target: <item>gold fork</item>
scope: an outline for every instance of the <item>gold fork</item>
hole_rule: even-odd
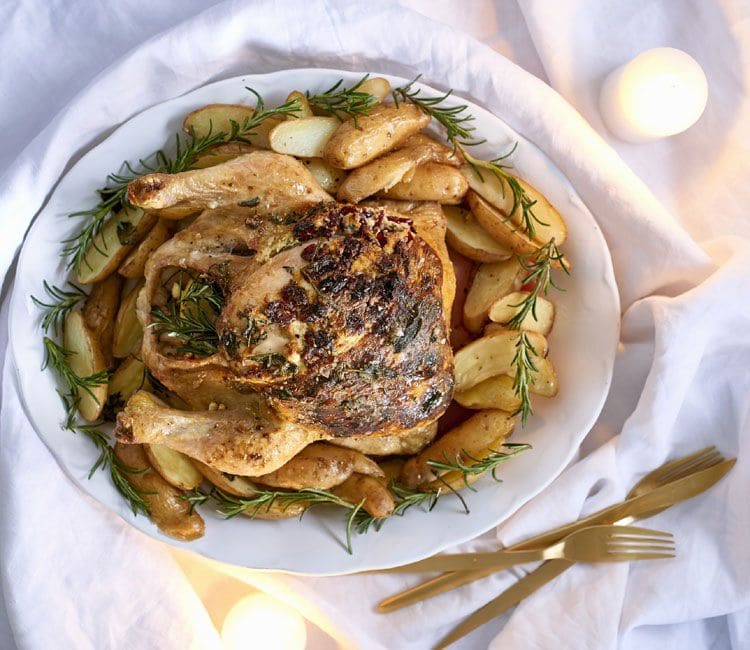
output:
[[[672,534],[655,530],[631,526],[597,525],[574,531],[559,541],[545,548],[525,550],[504,550],[482,553],[465,553],[440,555],[389,570],[395,572],[442,571],[461,571],[479,569],[501,570],[514,565],[544,560],[561,559],[576,562],[613,562],[673,558],[675,550]]]
[[[700,471],[714,466],[724,461],[723,456],[712,446],[665,464],[645,475],[628,493],[627,498],[642,496],[655,489]],[[445,573],[385,599],[378,606],[378,611],[385,613],[397,610],[488,576],[495,572],[496,568],[485,568],[469,571]],[[512,546],[508,550],[528,550],[546,546],[557,541],[576,527],[577,522],[532,538]],[[565,560],[559,560],[543,565],[549,569],[553,564],[559,568],[558,575],[573,564]],[[596,514],[588,518],[590,524],[611,524],[616,522],[603,520],[596,522]],[[633,518],[627,518],[616,523],[630,523]],[[649,516],[661,511],[660,509],[647,514]]]

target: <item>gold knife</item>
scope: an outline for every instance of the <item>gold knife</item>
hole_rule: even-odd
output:
[[[555,529],[512,546],[507,550],[524,550],[542,548],[556,542],[578,529],[593,525],[613,523],[627,517],[643,517],[665,509],[678,502],[692,497],[707,489],[724,476],[737,460],[731,459],[714,466],[655,489],[646,494],[606,508],[578,521]],[[466,583],[467,572],[452,572],[422,583],[400,593],[385,599],[378,605],[378,610],[382,613],[393,611],[439,594]],[[472,571],[472,579],[479,579],[493,574],[495,569],[487,569],[480,571]],[[402,567],[396,567],[391,571],[399,572]]]
[[[553,560],[546,563],[520,580],[494,599],[475,612],[456,627],[435,646],[436,650],[446,647],[485,623],[495,618],[562,573],[574,563],[567,560]],[[718,482],[731,468],[737,459],[729,459],[712,467],[654,490],[653,492],[662,491],[668,488],[674,488],[671,492],[673,499],[672,503],[658,508],[659,511],[700,494]],[[617,519],[631,515],[626,513]]]

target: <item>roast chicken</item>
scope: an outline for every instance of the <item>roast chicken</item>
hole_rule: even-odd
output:
[[[161,443],[224,472],[255,477],[275,472],[313,441],[326,441],[370,454],[415,453],[434,437],[437,420],[453,398],[453,362],[447,326],[456,284],[445,246],[445,220],[439,206],[426,206],[405,216],[389,208],[336,203],[317,183],[305,166],[292,157],[257,150],[214,167],[171,175],[151,174],[130,183],[129,202],[148,210],[200,211],[196,219],[150,256],[137,306],[144,331],[142,358],[152,375],[191,409],[176,409],[150,393],[136,392],[118,417],[116,436],[123,443]],[[215,286],[223,299],[215,321],[217,344],[207,355],[183,351],[154,327],[154,312],[165,308],[177,273]]]

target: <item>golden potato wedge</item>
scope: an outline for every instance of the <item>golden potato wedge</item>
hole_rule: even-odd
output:
[[[375,108],[367,115],[358,118],[356,126],[352,119],[341,123],[326,144],[323,156],[334,168],[351,169],[362,165],[389,151],[398,147],[409,137],[424,128],[431,119],[415,105],[402,103],[397,107],[393,105],[382,105]]]
[[[120,461],[123,475],[148,505],[149,517],[163,533],[178,540],[189,541],[202,537],[205,530],[205,524],[201,516],[191,508],[190,503],[183,498],[184,493],[170,484],[157,472],[150,465],[142,445],[133,445],[116,442],[114,449],[115,457]]]
[[[81,313],[72,310],[65,318],[63,334],[63,347],[71,354],[66,358],[71,369],[79,378],[86,378],[105,371],[107,367],[105,359],[95,335],[87,326]],[[78,396],[79,400],[78,409],[82,417],[89,422],[97,420],[107,400],[107,382],[105,377],[103,382],[97,385],[86,388],[78,387]]]
[[[123,360],[111,377],[109,383],[108,393],[109,395],[108,404],[117,405],[118,409],[125,404],[132,394],[141,389],[149,390],[150,386],[147,369],[144,363],[131,355]]]
[[[493,376],[513,373],[514,367],[513,361],[520,333],[516,331],[504,331],[477,339],[459,350],[454,357],[455,391],[461,393]],[[531,354],[532,360],[536,363],[537,358],[547,356],[547,340],[541,335],[530,332],[525,334],[537,355]]]
[[[383,476],[382,471],[377,464],[366,456],[356,451],[321,442],[317,442],[307,446],[280,468],[270,473],[255,477],[256,481],[268,486],[297,490],[308,488],[328,489],[342,483],[354,473],[376,476]]]
[[[339,437],[328,442],[332,444],[354,450],[366,455],[377,457],[395,455],[408,455],[416,453],[425,447],[435,436],[437,432],[437,421],[424,425],[420,425],[407,432],[391,435],[368,435]]]
[[[510,222],[517,227],[522,224],[522,208],[519,202],[514,210],[514,194],[507,181],[502,181],[494,174],[487,170],[481,170],[481,178],[471,166],[465,164],[461,170],[473,190],[483,197],[486,201],[503,214],[506,219],[510,217]],[[536,219],[532,219],[534,230],[533,240],[543,245],[553,238],[558,246],[564,243],[567,237],[567,226],[559,213],[539,191],[521,179],[509,174],[523,190],[530,200],[534,201],[531,211]]]
[[[395,502],[390,490],[378,479],[368,475],[354,473],[342,483],[336,486],[331,490],[334,494],[355,505],[361,503],[363,509],[371,515],[378,518],[388,517],[393,513]]]
[[[481,264],[478,268],[469,289],[463,308],[463,323],[469,331],[476,334],[480,332],[488,317],[490,308],[501,298],[514,290],[521,268],[516,259],[510,259],[505,261]]]
[[[183,123],[183,128],[186,133],[194,133],[196,137],[203,137],[209,134],[216,134],[220,132],[230,133],[232,128],[232,122],[242,125],[246,120],[251,120],[255,114],[255,109],[249,106],[236,104],[211,104],[195,110],[186,116]],[[253,130],[253,134],[245,137],[252,145],[265,149],[270,148],[268,136],[270,131],[284,119],[272,117],[265,120]]]
[[[428,461],[454,463],[456,459],[467,460],[467,455],[472,456],[506,438],[511,433],[516,419],[508,412],[501,410],[483,410],[444,434],[419,454],[408,459],[401,471],[399,483],[411,489],[436,479],[438,474],[428,465]]]
[[[310,117],[314,115],[306,96],[299,91],[292,91],[287,97],[286,101],[288,102],[294,100],[298,101],[300,108],[295,114],[291,114],[286,117],[287,120]]]
[[[506,248],[493,239],[477,222],[471,212],[462,208],[453,206],[445,206],[444,210],[447,218],[447,229],[446,239],[450,247],[462,255],[475,261],[484,262],[495,262],[508,259],[512,253]]]
[[[483,336],[491,335],[500,332],[505,332],[510,330],[499,323],[490,322],[487,323],[482,331]]]
[[[251,498],[257,494],[257,487],[251,480],[245,477],[234,475],[217,470],[194,458],[193,463],[205,479],[211,483],[224,493],[243,498]]]
[[[467,200],[473,214],[481,228],[503,247],[515,255],[527,255],[535,252],[538,248],[538,244],[530,239],[513,224],[505,215],[495,208],[471,188],[467,193]]]
[[[269,143],[272,150],[278,153],[307,158],[322,157],[327,143],[341,123],[336,117],[312,116],[298,119],[287,120],[278,124],[269,132]]]
[[[430,152],[429,161],[451,166],[456,167],[460,167],[463,162],[463,158],[459,152],[454,150],[450,147],[421,132],[411,136],[402,144],[402,148],[423,147],[428,147]]]
[[[202,169],[213,166],[233,159],[240,155],[254,151],[259,148],[244,142],[233,141],[215,145],[205,150],[196,160],[191,167],[193,169]],[[160,213],[159,216],[164,216]]]
[[[167,222],[160,219],[138,245],[133,248],[121,264],[118,270],[119,275],[129,278],[138,278],[143,277],[146,262],[152,253],[171,237],[173,233]]]
[[[554,322],[555,311],[554,304],[541,296],[537,296],[534,312],[530,310],[516,329],[538,333],[547,336],[551,330]],[[495,301],[490,308],[488,314],[491,321],[502,324],[506,323],[516,316],[521,310],[521,304],[530,292],[518,291],[504,296]]]
[[[303,158],[299,160],[306,166],[320,186],[327,192],[335,195],[343,181],[347,178],[347,173],[343,170],[334,168],[321,158]]]
[[[182,490],[191,490],[199,486],[203,480],[203,476],[198,470],[189,457],[181,453],[159,444],[145,444],[144,450],[152,467],[170,484]]]
[[[101,281],[116,271],[120,264],[131,249],[136,244],[146,235],[156,222],[157,218],[136,207],[129,206],[121,210],[106,222],[88,246],[81,264],[76,270],[77,282],[84,284],[91,284]]]
[[[143,329],[136,313],[136,301],[143,284],[139,283],[122,299],[115,322],[113,341],[113,355],[118,358],[122,358],[139,353],[143,337]]]
[[[93,332],[99,342],[99,346],[108,368],[113,363],[112,346],[114,323],[119,304],[123,280],[118,274],[112,274],[105,279],[93,285],[85,302],[82,311],[83,318],[89,330]]]
[[[429,149],[403,148],[382,156],[351,171],[339,188],[337,194],[339,200],[357,203],[381,190],[389,188],[397,184],[406,176],[415,170],[421,158],[429,154]]]
[[[358,92],[366,93],[371,95],[381,102],[392,92],[391,84],[385,79],[381,77],[373,77],[365,80],[357,89]]]
[[[553,397],[558,394],[559,384],[555,369],[551,361],[547,358],[534,358],[534,363],[536,370],[531,372],[531,379],[529,385],[529,392],[545,397]]]
[[[467,408],[476,409],[500,409],[513,413],[519,408],[521,401],[513,389],[513,377],[506,375],[499,375],[487,379],[462,392],[455,393],[454,398],[458,403]]]
[[[404,457],[392,457],[378,462],[385,476],[379,480],[386,486],[390,486],[393,481],[397,481],[403,467],[406,461]]]
[[[429,201],[435,201],[442,204],[455,205],[461,203],[468,189],[468,184],[461,172],[454,167],[434,162],[418,165],[407,180],[403,179],[392,186],[377,193],[383,197],[400,200]]]

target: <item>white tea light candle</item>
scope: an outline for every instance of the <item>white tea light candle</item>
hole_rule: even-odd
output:
[[[663,47],[645,51],[626,64],[613,71],[604,82],[600,96],[600,110],[605,124],[615,136],[623,140],[636,143],[646,142],[683,132],[697,121],[705,109],[708,91],[706,77],[700,65],[688,54],[678,49]]]
[[[277,650],[304,650],[306,646],[306,628],[304,620],[300,614],[288,606],[263,593],[254,593],[239,600],[228,613],[222,626],[221,637],[226,650],[272,649]]]

